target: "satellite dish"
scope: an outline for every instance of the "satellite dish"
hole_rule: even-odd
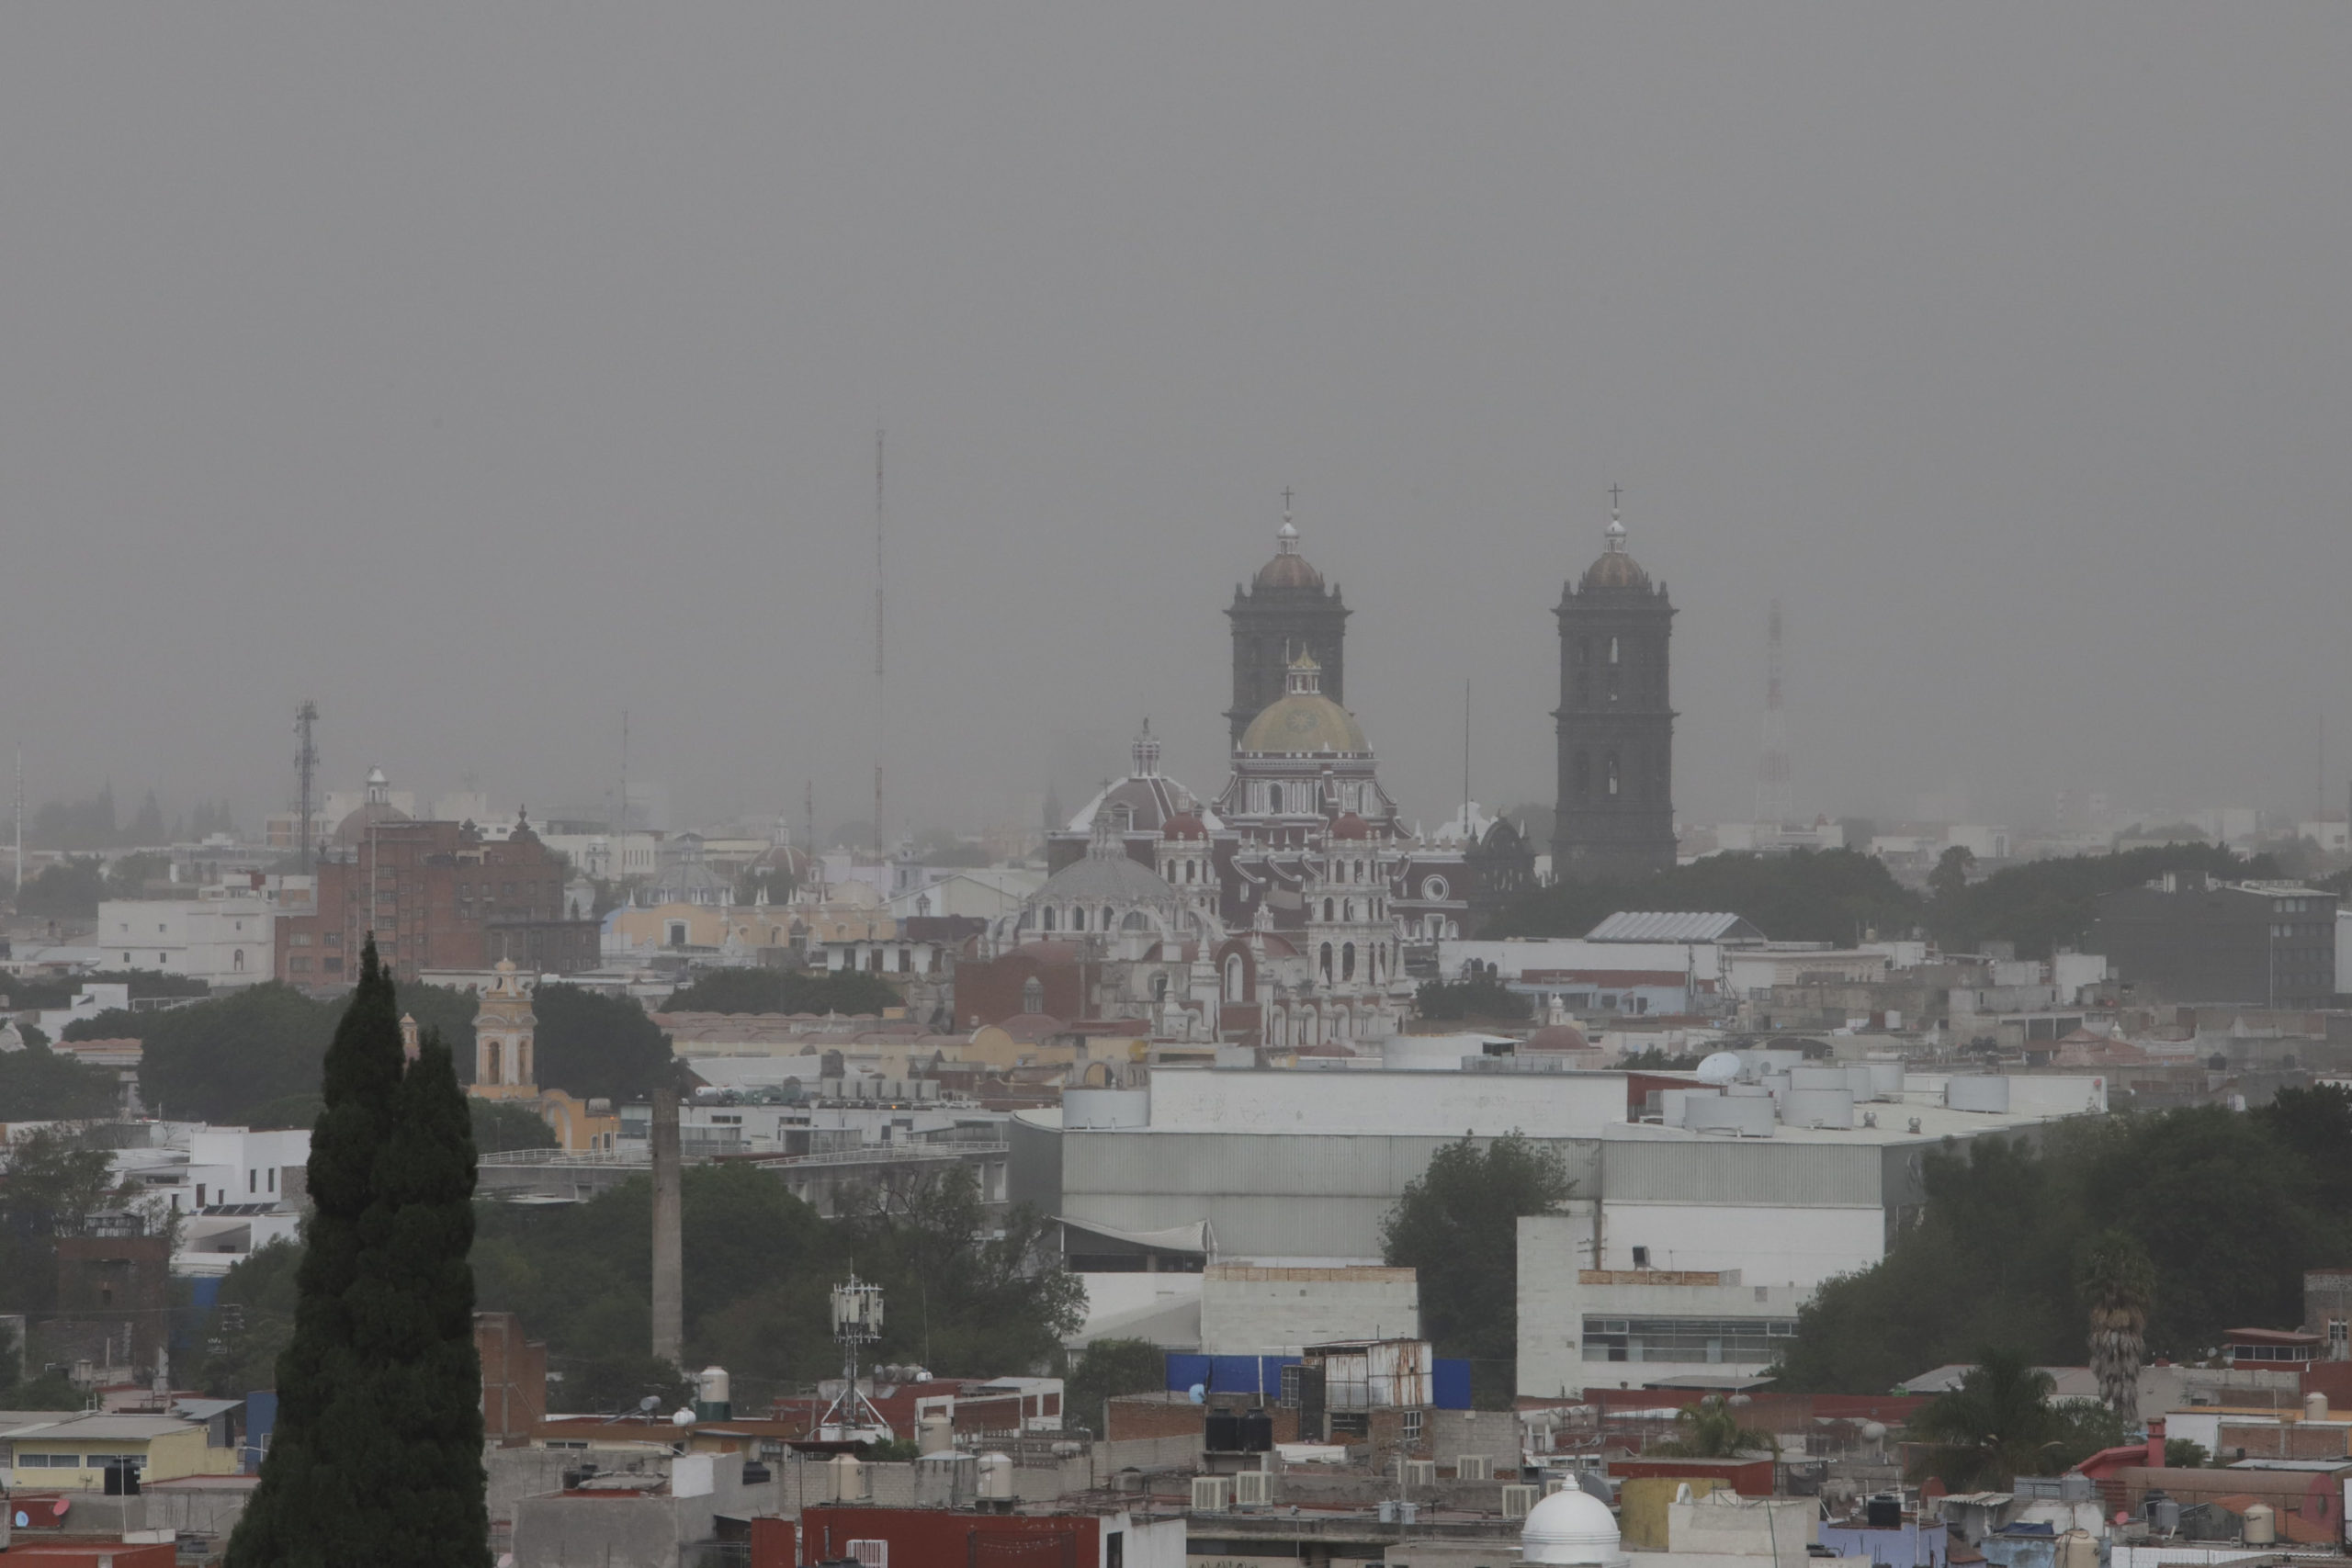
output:
[[[1200,1404],[1204,1403],[1205,1389],[1204,1384],[1194,1383],[1188,1389],[1188,1396],[1191,1403]]]
[[[1715,1052],[1702,1060],[1696,1070],[1696,1076],[1703,1082],[1717,1086],[1727,1085],[1736,1080],[1742,1069],[1742,1065],[1738,1056],[1732,1052]]]
[[[682,1407],[671,1416],[672,1424],[682,1428],[688,1427],[695,1424],[695,1414],[690,1407]]]

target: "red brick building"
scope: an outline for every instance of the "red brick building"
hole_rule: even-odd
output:
[[[474,1336],[481,1368],[483,1412],[486,1436],[506,1447],[525,1446],[546,1416],[548,1358],[546,1344],[526,1339],[519,1318],[512,1313],[477,1311],[473,1318]]]
[[[564,974],[592,968],[599,962],[599,922],[564,919],[565,863],[522,823],[505,839],[487,838],[470,823],[413,820],[384,801],[373,799],[342,821],[318,858],[312,912],[282,915],[276,923],[275,976],[298,987],[334,990],[356,982],[360,947],[372,930],[382,958],[399,979],[414,980],[425,969],[486,969],[507,958],[527,972]]]

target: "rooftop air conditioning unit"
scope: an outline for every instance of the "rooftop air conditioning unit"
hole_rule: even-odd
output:
[[[846,1541],[846,1555],[863,1568],[888,1568],[888,1543],[887,1540],[865,1539]]]
[[[1532,1484],[1505,1484],[1501,1489],[1501,1513],[1506,1520],[1522,1518],[1533,1508],[1541,1495],[1538,1488]]]
[[[1233,1498],[1233,1478],[1225,1476],[1196,1476],[1192,1480],[1191,1511],[1197,1513],[1218,1513],[1230,1511]]]
[[[1437,1482],[1435,1461],[1403,1459],[1399,1461],[1401,1483],[1408,1487],[1433,1487]]]
[[[1486,1481],[1490,1479],[1490,1457],[1484,1454],[1464,1454],[1457,1457],[1456,1469],[1456,1479],[1464,1481]]]
[[[1258,1507],[1272,1505],[1272,1473],[1262,1470],[1238,1472],[1232,1477],[1234,1504],[1239,1507]]]

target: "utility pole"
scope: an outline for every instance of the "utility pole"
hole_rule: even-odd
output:
[[[16,898],[20,904],[24,875],[22,749],[20,744],[15,752],[14,816],[14,872]]]
[[[314,784],[318,756],[313,741],[313,728],[319,714],[315,703],[307,699],[299,705],[297,714],[299,799],[300,871],[306,876],[312,872],[313,820],[315,805]]]
[[[1758,823],[1786,824],[1792,814],[1790,758],[1782,702],[1782,623],[1780,601],[1771,601],[1768,624],[1767,689],[1753,811]]]

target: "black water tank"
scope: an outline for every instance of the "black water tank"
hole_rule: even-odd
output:
[[[741,1474],[741,1484],[748,1485],[764,1484],[773,1479],[772,1472],[766,1464],[757,1461],[748,1461],[743,1464]]]
[[[1901,1498],[1897,1495],[1881,1494],[1871,1496],[1866,1504],[1866,1523],[1871,1529],[1899,1528],[1903,1522]]]
[[[1242,1450],[1242,1418],[1236,1414],[1213,1412],[1205,1417],[1205,1450],[1212,1452],[1234,1452]]]
[[[1240,1419],[1240,1446],[1243,1451],[1261,1454],[1272,1451],[1274,1446],[1272,1419],[1271,1414],[1261,1408],[1247,1413]]]

